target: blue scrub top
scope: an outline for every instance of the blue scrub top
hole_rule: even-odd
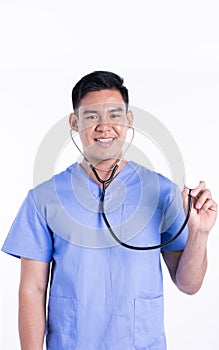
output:
[[[4,252],[19,257],[24,257],[45,262],[52,262],[52,271],[48,305],[47,350],[131,350],[135,349],[166,350],[164,326],[163,301],[163,287],[160,257],[160,249],[148,251],[136,251],[119,246],[111,236],[103,221],[99,208],[101,190],[97,183],[92,180],[79,164],[75,163],[64,171],[30,191],[21,207],[2,248]],[[185,218],[180,191],[176,185],[163,176],[133,162],[128,162],[106,190],[105,203],[106,215],[113,229],[120,239],[132,245],[145,246],[159,244],[168,240],[177,232]],[[184,250],[187,237],[187,228],[173,243],[164,248],[170,250]]]

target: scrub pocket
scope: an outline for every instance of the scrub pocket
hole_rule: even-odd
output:
[[[48,315],[47,340],[47,350],[53,350],[57,349],[62,350],[72,350],[75,344],[76,334],[76,299],[68,297],[60,297],[50,296],[49,300]]]
[[[134,334],[134,343],[135,349],[142,350],[159,350],[164,348],[162,342],[164,338],[163,311],[163,296],[159,297],[150,299],[140,299],[142,298],[135,299],[134,306],[134,321],[135,325]]]

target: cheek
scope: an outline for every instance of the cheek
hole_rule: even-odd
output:
[[[85,146],[91,143],[92,141],[92,135],[93,131],[92,128],[85,128],[87,129],[83,128],[82,130],[82,127],[79,131],[81,141],[83,144]]]
[[[128,128],[128,127],[123,126],[125,125],[121,126],[118,125],[116,128],[116,130],[118,134],[118,136],[119,134],[121,138],[125,138],[127,134]]]

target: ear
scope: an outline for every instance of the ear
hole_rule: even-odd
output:
[[[78,131],[78,118],[76,114],[72,113],[71,113],[69,117],[69,122],[70,126],[74,131]]]
[[[131,126],[132,126],[133,122],[133,118],[134,118],[132,111],[128,111],[127,114],[128,125]]]

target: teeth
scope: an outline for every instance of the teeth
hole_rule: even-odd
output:
[[[105,143],[113,141],[113,138],[107,138],[103,139],[97,139],[97,141]]]

